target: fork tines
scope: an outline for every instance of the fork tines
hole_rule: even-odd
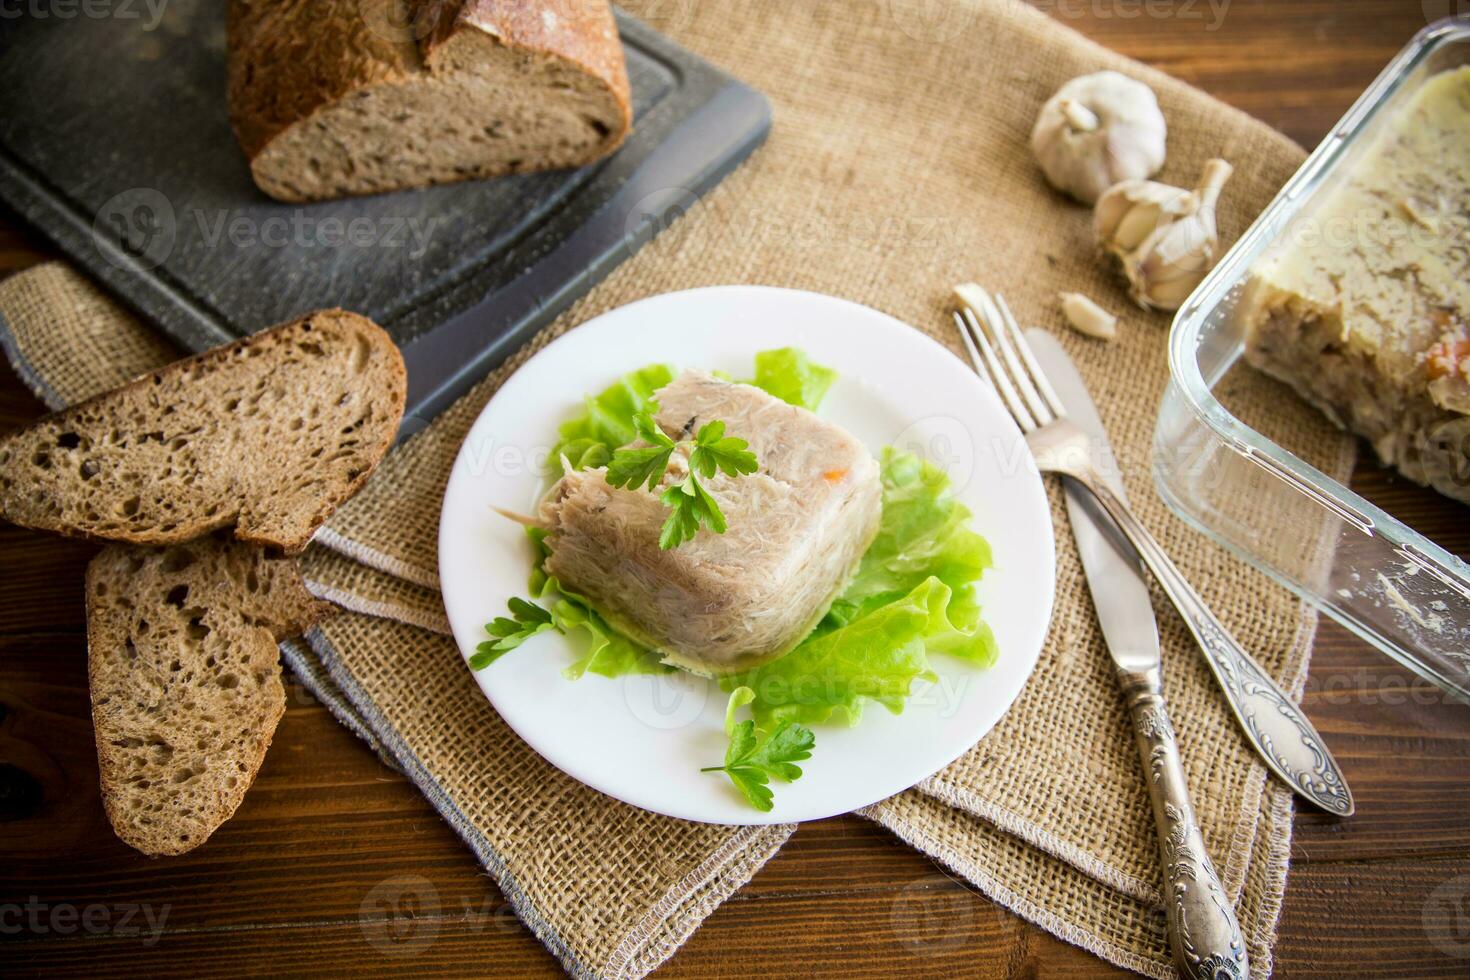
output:
[[[1001,396],[1023,431],[1028,432],[1066,416],[1061,402],[1036,361],[1028,343],[1003,298],[997,294],[993,299],[987,291],[972,283],[955,289],[961,300],[961,309],[953,315],[976,371],[989,381]]]

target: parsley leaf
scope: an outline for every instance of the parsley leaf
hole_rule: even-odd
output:
[[[484,628],[494,638],[481,643],[469,662],[472,669],[480,671],[533,636],[548,630],[560,630],[553,622],[552,615],[540,606],[523,599],[513,597],[508,600],[508,608],[514,618],[498,617]]]
[[[650,400],[645,409],[632,416],[632,423],[638,438],[649,445],[617,448],[606,463],[606,480],[612,487],[656,491],[665,476],[673,454],[682,445],[689,445],[689,473],[685,478],[662,491],[660,499],[670,512],[661,529],[659,543],[662,550],[673,549],[696,536],[702,526],[722,535],[728,528],[718,503],[699,481],[700,476],[709,480],[719,471],[733,477],[756,472],[759,463],[745,440],[725,436],[725,423],[717,419],[705,424],[692,441],[676,442],[657,426],[654,417],[659,408],[657,401]]]
[[[742,439],[724,436],[725,422],[714,420],[704,425],[698,432],[690,457],[690,468],[701,476],[708,478],[713,477],[717,469],[732,477],[756,472],[758,465],[755,455],[748,450],[748,442]]]
[[[771,777],[790,782],[802,777],[802,769],[794,763],[810,758],[815,739],[811,729],[786,721],[768,733],[757,730],[753,720],[735,721],[735,712],[755,699],[754,691],[747,687],[740,687],[733,692],[728,703],[725,726],[729,741],[723,766],[703,768],[701,772],[725,772],[731,781],[753,807],[767,813],[773,808],[773,794],[768,785]]]
[[[727,524],[717,502],[699,482],[693,471],[684,481],[665,490],[660,499],[671,511],[662,528],[659,542],[662,549],[667,550],[677,547],[697,534],[701,526],[707,527],[716,534],[723,534],[727,529]]]
[[[696,535],[700,526],[698,516],[695,511],[696,504],[686,491],[687,483],[672,486],[661,495],[661,501],[670,509],[670,513],[662,527],[659,542],[660,549],[667,550],[675,548]]]
[[[649,446],[636,448],[623,448],[616,450],[607,464],[606,479],[611,486],[638,490],[645,482],[650,490],[654,489],[662,479],[670,460],[673,451],[672,447]]]
[[[634,415],[632,421],[637,437],[650,444],[642,447],[622,447],[614,450],[606,464],[606,478],[609,485],[636,490],[645,485],[651,491],[655,489],[665,474],[676,443],[659,429],[653,418],[659,407],[657,401],[650,401],[646,409]]]
[[[654,417],[660,408],[659,403],[655,400],[650,400],[645,410],[635,415],[633,419],[633,423],[638,437],[651,444],[672,449],[676,444],[655,422]]]

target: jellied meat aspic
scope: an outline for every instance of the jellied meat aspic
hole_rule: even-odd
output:
[[[678,548],[661,551],[657,540],[668,511],[653,492],[610,488],[601,469],[570,472],[554,487],[540,508],[548,528],[546,569],[568,589],[588,597],[609,622],[624,633],[663,653],[666,661],[699,673],[717,675],[751,667],[787,653],[812,630],[850,577],[878,530],[881,506],[879,465],[865,447],[844,429],[751,386],[723,381],[701,372],[686,371],[658,392],[658,425],[674,439],[684,438],[712,419],[726,422],[726,434],[747,440],[760,463],[758,473],[734,478],[721,474],[701,482],[717,500],[729,527],[722,536],[705,530]],[[688,465],[677,454],[665,481],[682,479]]]

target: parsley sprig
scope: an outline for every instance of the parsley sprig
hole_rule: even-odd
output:
[[[480,670],[486,667],[533,636],[549,630],[561,630],[554,624],[552,614],[536,604],[520,598],[513,597],[508,600],[508,607],[513,618],[498,617],[485,627],[493,639],[480,643],[469,661],[472,670]]]
[[[661,549],[670,550],[693,538],[702,526],[722,535],[728,526],[715,498],[700,483],[721,472],[733,477],[757,472],[758,462],[745,440],[725,435],[725,422],[718,420],[708,422],[699,429],[693,440],[675,441],[659,428],[652,418],[660,406],[652,401],[646,410],[635,416],[633,421],[638,437],[648,445],[616,449],[607,465],[606,480],[612,486],[636,490],[646,486],[649,491],[655,491],[665,475],[674,452],[681,446],[689,446],[689,473],[683,480],[668,487],[660,494],[660,500],[671,511],[661,529],[659,544]]]
[[[810,758],[815,739],[811,729],[786,721],[769,732],[758,731],[753,720],[735,721],[735,714],[738,709],[754,700],[754,691],[747,687],[739,687],[732,694],[727,706],[725,727],[729,742],[726,750],[724,766],[702,768],[700,772],[724,772],[752,806],[767,813],[773,808],[773,794],[769,786],[771,776],[791,783],[802,776],[802,770],[795,763]]]

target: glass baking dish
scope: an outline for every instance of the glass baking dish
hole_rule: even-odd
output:
[[[1470,698],[1470,566],[1323,472],[1323,467],[1343,471],[1343,460],[1309,459],[1307,449],[1333,444],[1325,420],[1283,385],[1260,376],[1242,361],[1244,340],[1234,314],[1250,270],[1270,246],[1310,212],[1378,130],[1429,76],[1470,62],[1470,17],[1440,21],[1422,31],[1386,68],[1179,311],[1170,333],[1171,382],[1163,400],[1153,446],[1153,473],[1161,495],[1180,516],[1406,666],[1458,696]]]

